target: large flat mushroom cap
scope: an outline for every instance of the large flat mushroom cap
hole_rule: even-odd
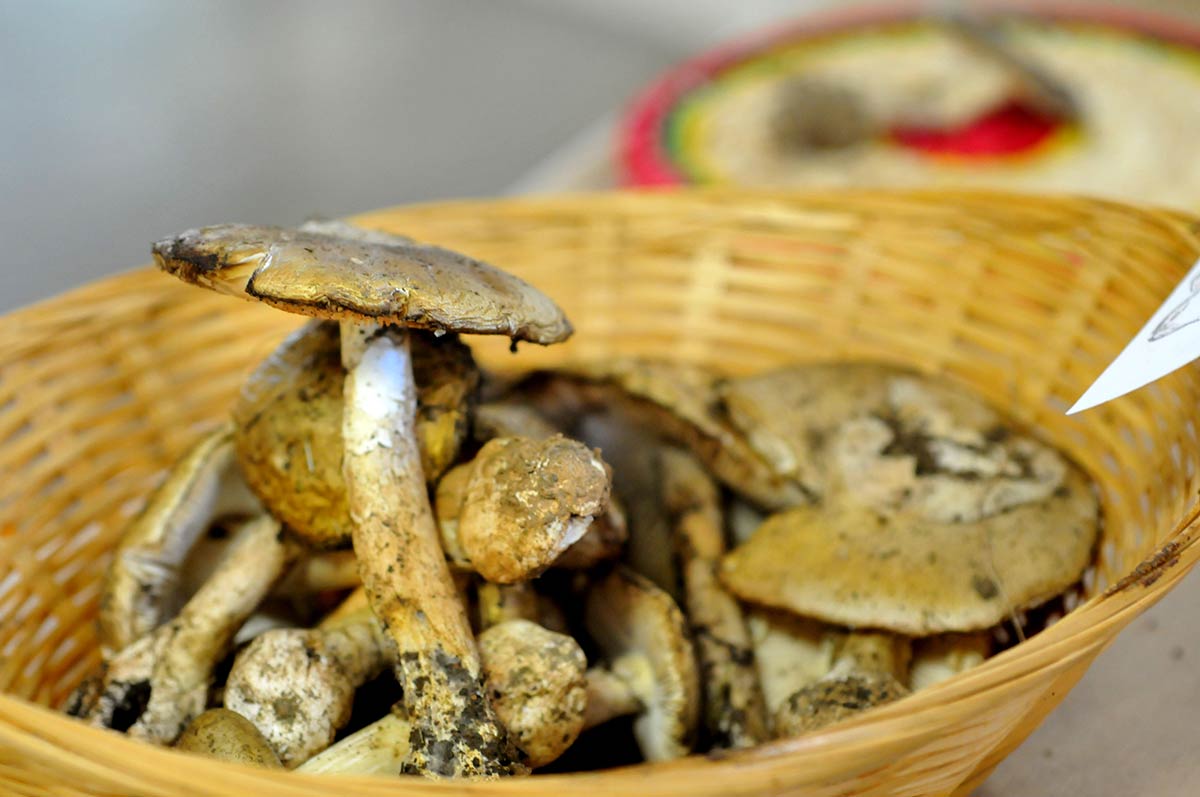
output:
[[[972,522],[943,523],[909,512],[888,514],[848,501],[793,509],[771,516],[747,542],[726,556],[719,574],[728,587],[743,599],[848,627],[879,628],[913,636],[987,628],[1006,619],[1012,611],[1040,604],[1075,583],[1090,562],[1099,527],[1099,504],[1085,475],[1072,469],[1054,494],[1044,501],[1032,502]]]
[[[720,386],[721,397],[734,425],[742,431],[753,448],[780,474],[795,479],[819,497],[844,489],[855,493],[855,500],[888,512],[906,506],[935,521],[971,520],[1049,496],[1060,484],[1068,465],[1054,450],[1020,432],[977,395],[949,381],[877,362],[796,365],[761,374],[727,381]]]
[[[417,244],[401,237],[361,233],[344,225],[315,225],[302,229],[230,224],[199,228],[155,243],[152,250],[159,267],[183,280],[222,292],[254,298],[289,312],[336,320],[348,319],[473,334],[498,334],[543,345],[563,341],[574,331],[563,313],[551,299],[520,279],[486,263],[440,247]]]

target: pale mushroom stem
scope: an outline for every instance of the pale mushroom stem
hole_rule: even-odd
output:
[[[416,718],[403,771],[444,776],[488,776],[514,773],[514,756],[506,734],[487,701],[470,623],[442,551],[439,533],[428,499],[414,428],[416,405],[408,334],[400,328],[342,322],[342,357],[346,367],[343,466],[353,526],[353,541],[369,603],[397,648],[396,675],[404,690],[404,704],[409,716]]]
[[[753,647],[741,606],[717,579],[718,564],[725,551],[722,515],[717,487],[696,459],[681,450],[666,447],[661,454],[664,501],[671,518],[674,546],[680,565],[687,614],[704,678],[704,722],[714,748],[740,749],[754,746],[768,738],[763,692],[755,668]]]
[[[181,587],[182,565],[213,520],[225,514],[248,515],[262,511],[257,501],[249,492],[237,472],[234,461],[231,427],[225,426],[202,438],[177,462],[121,537],[105,579],[99,622],[100,644],[106,660],[167,621],[178,607],[175,594]]]
[[[133,737],[162,744],[171,743],[191,720],[204,710],[214,667],[229,648],[236,632],[298,554],[298,546],[279,539],[280,525],[272,518],[264,515],[251,523],[224,561],[175,618],[115,655],[105,673],[103,686],[93,704],[80,712],[94,726],[126,730]]]
[[[907,681],[907,674],[912,648],[910,639],[892,634],[872,632],[851,632],[843,637],[836,651],[832,669],[830,674],[834,676],[852,673],[868,673],[889,675],[902,682]]]
[[[614,719],[639,713],[643,710],[643,705],[625,680],[605,668],[596,667],[587,670],[587,705],[584,721],[584,728],[595,727]]]

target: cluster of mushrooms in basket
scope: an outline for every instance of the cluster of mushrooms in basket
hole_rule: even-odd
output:
[[[498,334],[547,346],[567,339],[573,328],[553,301],[510,274],[451,251],[333,221],[290,230],[232,225],[195,230],[154,245],[159,267],[192,284],[314,317],[251,373],[227,423],[196,442],[170,471],[122,536],[106,577],[100,626],[103,664],[73,695],[68,710],[83,720],[139,739],[232,760],[309,772],[479,777],[568,770],[731,750],[811,731],[962,672],[1064,610],[1091,558],[1101,518],[1093,486],[1076,466],[953,383],[879,363],[801,364],[738,378],[675,362],[616,358],[504,378],[480,372],[459,334]]]

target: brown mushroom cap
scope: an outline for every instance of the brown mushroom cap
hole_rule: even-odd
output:
[[[233,413],[237,429],[235,437],[238,458],[247,482],[264,503],[295,533],[317,549],[348,544],[351,526],[342,466],[343,454],[342,417],[344,404],[343,389],[346,372],[341,363],[339,328],[334,322],[312,322],[296,332],[262,362],[244,383]],[[469,349],[451,334],[438,338],[427,332],[412,336],[412,360],[418,400],[415,427],[425,478],[433,483],[456,458],[469,427],[469,409],[480,378]]]
[[[558,435],[547,439],[495,438],[483,446],[474,461],[457,526],[457,540],[476,571],[489,581],[508,583],[535,577],[587,531],[594,518],[604,512],[609,502],[611,471],[598,454],[581,443]]]
[[[550,631],[529,620],[515,619],[493,626],[482,633],[477,639],[492,704],[498,716],[525,755],[526,763],[534,769],[556,760],[575,740],[583,729],[587,699],[586,658],[584,652],[572,637]]]
[[[896,678],[885,673],[853,673],[836,678],[821,680],[804,688],[790,697],[774,716],[774,729],[777,737],[793,736],[812,731],[848,718],[868,709],[906,696],[909,692]]]
[[[755,450],[780,473],[798,481],[811,493],[820,497],[843,489],[853,491],[855,501],[886,511],[909,508],[934,521],[973,520],[1050,496],[1060,485],[1069,467],[1059,454],[1032,438],[1018,434],[1003,418],[977,396],[953,384],[896,367],[874,363],[839,363],[794,366],[722,383],[720,394],[731,418]]]
[[[634,722],[634,733],[646,760],[656,761],[682,757],[690,752],[699,719],[700,693],[698,669],[685,617],[672,598],[647,579],[623,568],[618,568],[591,589],[587,595],[585,612],[587,629],[604,654],[612,672],[629,686],[643,706],[643,711]]]
[[[560,372],[534,374],[514,388],[514,395],[524,396],[561,427],[566,428],[583,413],[602,411],[619,412],[642,426],[642,434],[662,437],[688,448],[725,484],[763,506],[777,509],[807,502],[808,497],[800,485],[775,473],[728,421],[720,405],[718,390],[722,378],[719,374],[694,364],[619,356],[610,360],[577,363]]]
[[[250,721],[233,711],[221,707],[206,711],[195,718],[175,743],[176,749],[221,760],[249,764],[269,768],[281,768],[281,762],[267,741]]]
[[[195,229],[154,244],[153,251],[158,266],[185,281],[244,298],[254,298],[286,311],[333,320],[347,319],[474,334],[500,334],[545,345],[565,340],[573,332],[569,321],[550,299],[525,282],[490,265],[455,252],[381,233],[365,235],[346,225],[315,225],[310,230],[230,224]]]
[[[1098,530],[1098,502],[1085,476],[1072,469],[1054,495],[1044,501],[1024,504],[970,523],[942,523],[923,518],[912,511],[889,514],[844,500],[816,507],[799,507],[771,516],[746,543],[728,554],[722,562],[721,578],[740,598],[846,626],[882,628],[914,636],[981,629],[1002,621],[1014,610],[1034,606],[1056,595],[1076,581],[1090,561]]]

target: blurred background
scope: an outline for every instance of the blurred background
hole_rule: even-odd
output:
[[[166,3],[149,0],[0,0],[0,228],[4,262],[0,275],[0,310],[10,309],[147,260],[149,241],[190,226],[233,220],[293,224],[311,215],[337,216],[397,203],[552,188],[602,166],[611,148],[610,120],[642,86],[670,65],[730,36],[833,4],[816,0],[356,0],[350,2],[193,0]],[[1196,4],[1185,0],[1135,4],[1188,14]]]

